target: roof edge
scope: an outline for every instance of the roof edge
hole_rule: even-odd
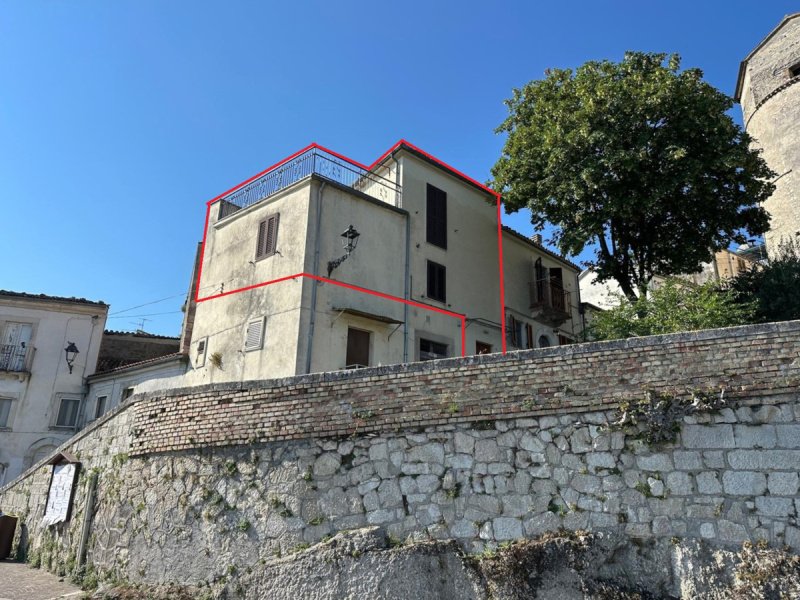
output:
[[[761,40],[749,54],[741,61],[737,78],[736,86],[733,98],[736,103],[740,103],[742,87],[747,63],[753,56],[757,52],[769,41],[773,38],[776,33],[789,21],[800,16],[800,12],[795,12],[784,16],[777,26],[771,30],[769,34]]]

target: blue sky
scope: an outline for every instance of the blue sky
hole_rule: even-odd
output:
[[[135,329],[141,317],[150,332],[177,335],[195,248],[201,238],[206,200],[313,141],[368,163],[402,137],[479,180],[486,180],[504,142],[493,130],[505,117],[504,101],[514,88],[541,76],[547,67],[573,67],[591,59],[620,59],[625,50],[679,52],[686,66],[701,67],[712,84],[732,95],[739,62],[797,3],[781,1],[561,2],[430,2],[376,3],[334,2],[44,1],[0,2],[0,200],[4,225],[0,241],[0,289],[101,299],[112,304],[108,328]],[[524,215],[512,215],[505,221],[525,233],[531,228]],[[732,114],[741,123],[738,106]]]

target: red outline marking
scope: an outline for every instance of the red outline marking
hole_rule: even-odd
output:
[[[416,302],[381,292],[307,273],[300,273],[201,298],[199,293],[204,259],[211,205],[219,200],[314,147],[364,170],[371,171],[393,152],[402,146],[406,146],[449,171],[473,184],[495,197],[497,210],[498,251],[499,269],[501,344],[503,353],[507,353],[505,306],[505,299],[502,238],[501,195],[483,184],[403,139],[401,139],[385,152],[369,166],[360,163],[316,143],[312,143],[208,201],[207,208],[195,296],[195,301],[198,303],[262,287],[284,281],[305,277],[376,296],[385,299],[398,302],[460,319],[461,325],[461,356],[466,356],[466,331],[467,319],[466,315]]]

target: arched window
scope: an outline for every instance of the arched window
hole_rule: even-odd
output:
[[[543,348],[550,347],[552,344],[550,340],[545,334],[539,336],[538,340],[538,344],[537,344],[539,348]]]

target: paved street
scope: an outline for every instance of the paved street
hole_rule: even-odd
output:
[[[0,600],[44,600],[68,598],[77,600],[84,597],[80,589],[66,581],[59,581],[60,578],[41,569],[31,568],[24,564],[5,561],[0,561]]]

